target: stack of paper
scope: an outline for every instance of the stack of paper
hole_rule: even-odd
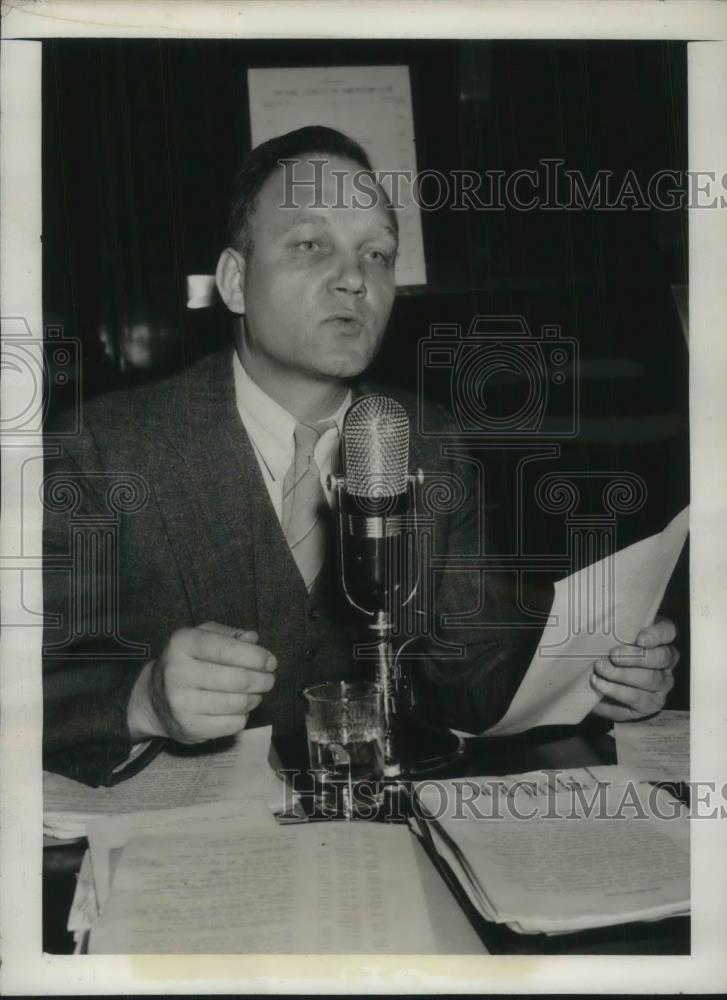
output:
[[[433,953],[436,949],[411,837],[407,827],[367,823],[328,823],[279,826],[259,800],[102,819],[88,823],[90,851],[82,869],[69,923],[79,939],[89,928],[88,952],[134,954],[260,953],[314,954]]]
[[[271,726],[242,731],[225,749],[205,752],[175,754],[162,751],[143,771],[114,786],[94,788],[53,773],[45,772],[43,778],[44,810],[44,834],[59,839],[85,837],[87,821],[100,816],[130,813],[145,810],[173,809],[184,806],[258,797],[264,798],[273,809],[283,805],[286,789],[268,764]]]
[[[239,801],[217,803],[90,818],[86,821],[85,830],[89,843],[89,849],[84,855],[66,928],[73,933],[79,950],[87,944],[87,934],[96,924],[109,898],[118,863],[129,840],[150,834],[168,838],[187,830],[233,818],[242,819],[274,829],[276,824],[273,816],[262,798],[252,798]]]
[[[690,764],[690,712],[666,710],[652,718],[635,722],[615,723],[613,731],[619,764],[638,767],[641,771],[648,770],[653,781],[672,781],[689,782]]]
[[[614,766],[563,772],[541,772],[500,779],[479,778],[417,785],[416,793],[418,828],[433,850],[445,861],[471,903],[486,920],[506,924],[519,933],[562,933],[641,920],[653,920],[689,912],[689,830],[684,808],[665,790],[651,785],[638,773]]]
[[[46,831],[85,834],[90,844],[81,867],[68,923],[78,950],[96,953],[431,953],[436,950],[411,835],[406,826],[340,823],[278,825],[274,812],[296,812],[296,801],[268,765],[271,729],[246,730],[229,749],[218,753],[189,756],[160,755],[145,771],[110,789],[90,789],[54,775],[46,776]]]

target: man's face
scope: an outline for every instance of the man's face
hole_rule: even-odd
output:
[[[363,170],[357,163],[322,155],[312,157],[329,161],[318,169],[315,189],[297,182],[315,178],[313,165],[308,158],[288,169],[288,183],[293,176],[296,185],[285,190],[285,176],[282,167],[269,177],[258,195],[250,226],[250,249],[246,255],[244,277],[245,319],[245,347],[252,357],[270,370],[297,372],[319,379],[348,378],[357,375],[371,363],[381,343],[394,298],[394,264],[397,246],[396,234],[381,195],[370,208],[371,198],[358,196],[368,207],[356,207],[352,200],[352,175]]]

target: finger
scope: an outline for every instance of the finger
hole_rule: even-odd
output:
[[[642,715],[651,714],[658,711],[662,708],[666,698],[666,691],[653,692],[639,688],[621,684],[605,679],[595,672],[591,677],[591,683],[595,690],[604,697],[608,697],[619,704],[633,709]]]
[[[236,734],[246,727],[248,715],[207,715],[203,716],[185,728],[186,738],[177,741],[191,743],[200,742],[212,739],[217,739]]]
[[[616,666],[609,660],[597,660],[594,664],[595,673],[606,680],[652,692],[658,692],[670,689],[673,682],[671,671],[667,668],[661,670],[647,669],[640,667],[628,667]]]
[[[243,694],[235,692],[199,691],[190,689],[179,694],[175,707],[178,712],[197,715],[235,715],[240,716],[247,715],[259,706],[262,700],[262,694]]]
[[[179,685],[197,691],[208,691],[222,693],[255,694],[263,694],[271,690],[275,682],[275,671],[262,671],[228,666],[224,664],[207,662],[191,659],[182,662],[174,669],[174,677]]]
[[[256,643],[259,637],[257,632],[253,630],[246,630],[225,625],[213,621],[203,623],[199,628],[203,630],[213,632],[217,634],[226,635],[236,639],[241,639],[248,642]]]
[[[658,619],[651,625],[641,630],[636,639],[636,644],[646,648],[651,648],[672,643],[675,639],[677,635],[677,630],[673,622],[669,619],[663,617]]]
[[[637,646],[618,646],[609,653],[609,660],[618,667],[625,667],[630,666],[643,668],[649,670],[663,670],[674,664],[674,647],[661,645],[653,648],[641,648]]]
[[[592,711],[592,714],[617,722],[625,722],[643,718],[643,714],[636,710],[625,706],[619,705],[605,701],[601,701]]]
[[[232,667],[244,667],[250,670],[271,671],[277,667],[277,661],[269,651],[258,645],[205,629],[197,628],[175,633],[170,644],[174,649],[193,659],[208,663],[220,664]]]

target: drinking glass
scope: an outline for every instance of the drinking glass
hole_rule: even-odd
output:
[[[372,818],[381,802],[380,784],[383,773],[383,748],[384,744],[382,691],[374,682],[331,681],[307,687],[303,693],[306,703],[306,723],[311,772],[314,779],[317,805],[325,815],[347,819]]]

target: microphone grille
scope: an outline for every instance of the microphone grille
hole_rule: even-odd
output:
[[[349,409],[344,422],[343,435],[343,454],[346,489],[350,494],[374,498],[383,497],[404,493],[407,488],[409,453],[409,419],[404,407],[395,400],[383,395],[375,394],[359,398]]]

